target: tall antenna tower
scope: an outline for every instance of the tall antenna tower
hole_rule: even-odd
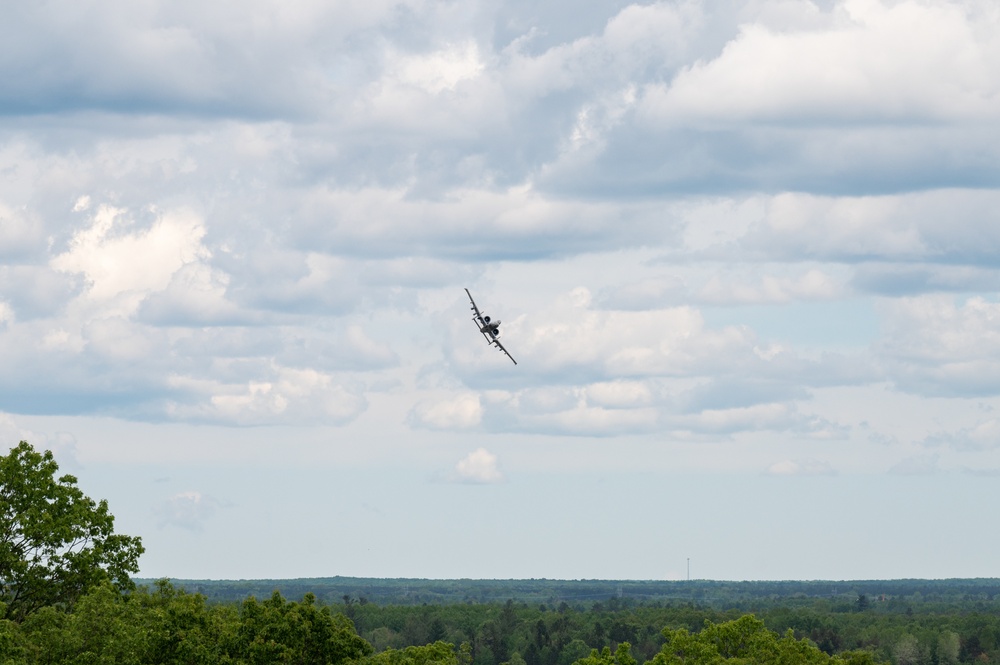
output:
[[[687,581],[690,581],[690,557],[688,557],[687,560]]]

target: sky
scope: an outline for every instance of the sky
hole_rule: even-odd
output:
[[[211,3],[157,0],[52,0],[6,6],[0,41],[0,452],[23,440],[48,450],[91,498],[108,500],[118,531],[143,538],[140,576],[210,579],[323,577],[687,579],[728,580],[999,577],[1000,423],[1000,6],[990,0],[749,0],[630,2],[615,0],[221,0]],[[472,323],[465,287],[494,319],[517,366],[487,344]]]

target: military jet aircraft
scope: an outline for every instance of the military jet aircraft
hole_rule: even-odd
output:
[[[492,321],[490,317],[482,315],[476,305],[467,287],[466,291],[471,303],[471,308],[474,313],[473,319],[480,331],[489,343],[495,346],[510,358],[513,363],[517,365],[516,361],[503,346],[499,340],[500,331],[499,333],[500,320]]]

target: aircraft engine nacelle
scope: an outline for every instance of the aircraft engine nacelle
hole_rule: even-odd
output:
[[[492,319],[488,316],[483,316],[485,323],[489,324],[491,320]]]

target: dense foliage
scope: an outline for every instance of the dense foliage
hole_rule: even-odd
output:
[[[55,476],[59,468],[50,451],[39,453],[22,440],[7,456],[0,456],[0,619],[8,618],[19,621],[40,608],[60,604],[71,604],[88,589],[109,581],[123,589],[132,587],[130,576],[138,570],[138,557],[144,551],[139,539],[114,533],[112,516],[105,501],[97,503],[83,494],[72,475]]]
[[[309,595],[300,602],[289,602],[276,593],[263,602],[250,597],[237,607],[207,604],[202,596],[177,591],[166,581],[151,591],[143,588],[126,595],[108,585],[97,588],[81,598],[71,611],[48,606],[28,616],[21,624],[0,620],[0,665],[117,663],[124,664],[223,663],[257,665],[280,663],[344,663],[358,661],[373,653],[370,645],[358,636],[346,616],[317,605]]]
[[[508,665],[524,665],[529,661],[513,648],[519,621],[512,602],[491,608],[497,615],[471,630],[475,640],[458,644],[439,639],[425,644],[383,648],[376,652],[367,640],[361,639],[347,615],[318,605],[310,594],[300,602],[289,602],[276,592],[262,602],[251,596],[237,605],[208,604],[203,596],[178,591],[166,580],[125,595],[110,585],[101,586],[82,596],[72,609],[48,606],[28,616],[22,623],[0,620],[0,665],[123,663],[140,664],[218,663],[256,665],[279,663],[342,665],[470,665],[497,662],[499,653]],[[829,656],[807,640],[796,638],[790,630],[783,637],[768,629],[763,622],[749,615],[720,623],[707,622],[697,631],[666,628],[659,635],[660,646],[645,665],[718,665],[729,663],[848,665],[876,665],[874,653],[861,651]],[[614,647],[592,648],[582,636],[561,635],[558,631],[569,626],[565,613],[554,612],[553,634],[548,634],[547,622],[541,619],[533,628],[534,636],[526,651],[531,658],[575,665],[637,665],[630,642],[618,642]],[[565,643],[558,649],[551,649],[552,638]],[[456,616],[469,607],[455,606]],[[432,625],[431,630],[448,630],[442,625]]]
[[[340,608],[352,618],[360,634],[378,650],[443,640],[455,644],[469,643],[474,665],[570,665],[584,657],[593,649],[611,648],[612,652],[621,644],[629,643],[631,655],[639,662],[651,662],[677,630],[692,635],[700,634],[708,624],[723,625],[749,616],[741,609],[715,609],[690,603],[643,603],[624,598],[612,598],[583,607],[519,603],[383,606],[348,598]],[[915,606],[856,596],[853,602],[815,600],[795,606],[770,599],[754,610],[755,620],[775,635],[806,641],[826,655],[840,655],[857,650],[869,653],[877,660],[909,665],[949,665],[953,663],[1000,663],[1000,613],[992,610],[979,611],[974,600],[965,607],[942,611],[935,602]]]

